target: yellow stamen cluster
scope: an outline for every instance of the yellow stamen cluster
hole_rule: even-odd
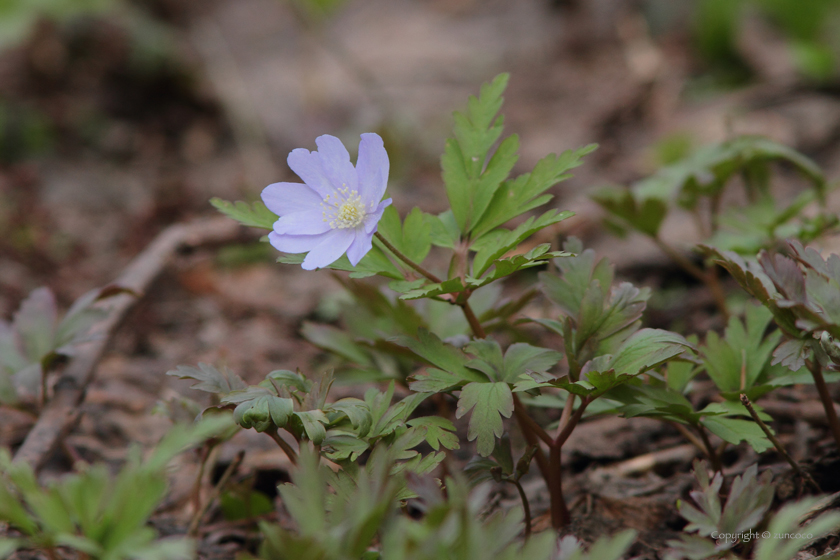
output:
[[[354,228],[363,222],[367,214],[367,210],[360,196],[356,190],[350,191],[348,187],[336,191],[333,195],[327,195],[321,204],[323,211],[323,221],[329,224],[332,229],[337,229]]]

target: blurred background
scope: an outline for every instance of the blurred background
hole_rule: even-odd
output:
[[[760,133],[801,150],[823,165],[829,178],[837,178],[840,159],[840,0],[104,0],[0,0],[0,316],[8,317],[32,288],[48,284],[64,306],[92,287],[105,284],[166,225],[213,213],[209,197],[254,200],[268,182],[297,179],[285,165],[286,154],[296,147],[314,148],[314,139],[325,132],[341,137],[353,153],[361,132],[377,131],[385,138],[392,162],[390,193],[401,213],[418,204],[431,213],[446,208],[438,161],[451,125],[451,114],[499,72],[512,72],[505,108],[507,133],[520,133],[523,153],[515,173],[528,170],[541,156],[597,141],[601,147],[571,179],[555,188],[558,206],[579,212],[570,229],[626,270],[663,260],[649,241],[623,242],[602,235],[599,212],[586,193],[607,183],[628,184],[708,143],[743,133]],[[122,333],[117,346],[129,355],[158,356],[157,374],[176,363],[217,360],[220,343],[234,364],[242,336],[242,358],[257,369],[262,361],[293,368],[303,361],[297,331],[303,318],[331,314],[321,297],[334,286],[326,274],[302,276],[299,270],[275,265],[268,245],[250,243],[184,259],[133,316],[131,333]],[[671,239],[689,238],[691,234],[672,223]]]

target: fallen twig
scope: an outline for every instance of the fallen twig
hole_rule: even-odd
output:
[[[793,459],[775,435],[760,418],[746,394],[741,394],[739,398],[750,414],[752,418],[759,426],[777,450],[793,469],[801,479],[812,486],[819,494],[822,490],[813,478],[801,468],[797,462]]]
[[[106,350],[111,335],[129,310],[138,300],[137,296],[124,293],[95,304],[107,312],[106,316],[90,330],[95,339],[79,347],[77,353],[62,374],[54,388],[54,396],[47,404],[35,425],[29,433],[14,458],[15,462],[25,462],[31,465],[36,471],[41,468],[51,452],[75,424],[80,416],[79,406],[84,399],[86,388],[93,378],[96,366]],[[159,234],[127,267],[114,284],[137,294],[143,294],[176,252],[182,248],[234,239],[240,233],[240,226],[225,217],[187,224],[179,224],[171,226]]]

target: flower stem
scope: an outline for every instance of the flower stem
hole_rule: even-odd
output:
[[[211,505],[221,494],[233,474],[238,468],[244,458],[245,450],[239,452],[232,462],[225,471],[215,487],[211,496],[201,509],[196,513],[191,522],[187,534],[194,537],[198,531],[198,527],[202,519],[209,509]]]
[[[413,269],[431,281],[437,283],[441,283],[442,280],[407,257],[388,241],[377,231],[374,236],[381,242],[398,258]]]
[[[518,480],[514,479],[506,479],[506,481],[514,485],[518,492],[523,506],[524,514],[524,536],[526,541],[531,535],[531,527],[532,523],[531,512],[529,502],[522,486]]]
[[[461,304],[457,304],[462,307],[463,312],[476,338],[486,338],[486,332],[472,309],[468,302],[464,302]]]
[[[837,444],[840,448],[840,421],[834,408],[834,404],[824,378],[820,364],[815,361],[806,361],[806,365],[811,373],[814,379],[816,387],[826,413],[826,417],[832,433]]]
[[[297,454],[294,450],[279,434],[276,428],[275,429],[266,431],[266,432],[285,453],[290,460],[292,464],[297,465]]]
[[[719,457],[711,443],[705,429],[702,424],[698,424],[697,428],[705,448],[706,448],[706,453],[712,465],[712,468],[723,475],[722,465]]]
[[[740,399],[742,403],[747,409],[753,419],[759,426],[777,450],[790,465],[800,478],[810,485],[819,493],[823,492],[813,478],[801,468],[799,464],[793,459],[778,439],[761,419],[746,394],[741,394]]]

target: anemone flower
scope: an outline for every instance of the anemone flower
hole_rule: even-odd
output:
[[[338,138],[328,135],[322,135],[316,139],[317,151],[310,152],[302,148],[292,150],[287,159],[289,167],[303,180],[303,184],[282,182],[272,184],[264,189],[261,196],[268,209],[280,216],[269,236],[270,243],[278,250],[289,253],[308,253],[302,264],[302,268],[309,270],[328,266],[346,252],[350,262],[354,267],[372,247],[372,239],[385,208],[391,204],[391,199],[382,200],[386,188],[389,171],[389,160],[381,137],[374,133],[361,134],[358,159],[355,168],[350,161],[349,153]]]

